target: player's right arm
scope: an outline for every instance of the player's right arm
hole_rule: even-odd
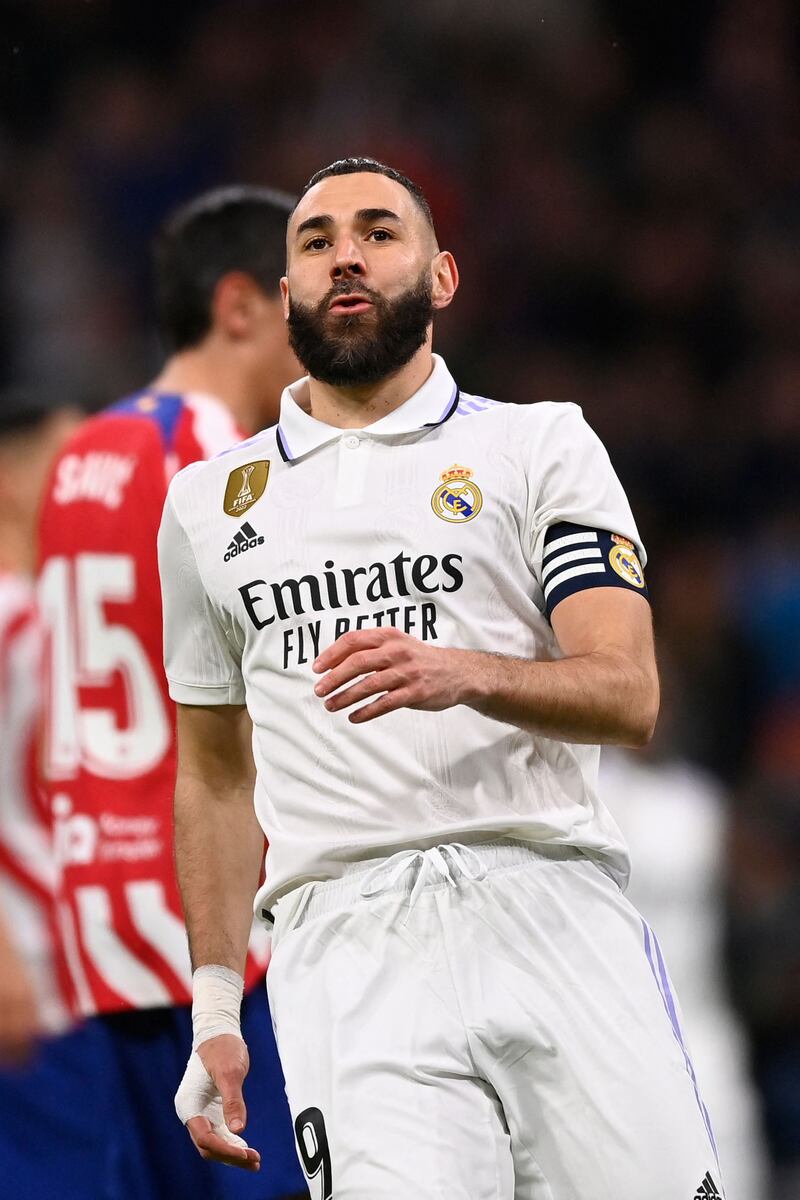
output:
[[[171,696],[177,703],[178,760],[175,799],[175,842],[176,864],[193,964],[193,1052],[176,1098],[176,1108],[201,1156],[252,1170],[258,1170],[261,1157],[238,1136],[247,1121],[241,1088],[250,1064],[238,1021],[253,901],[259,881],[264,841],[253,807],[254,768],[250,739],[250,727],[239,666],[203,586],[191,542],[175,507],[173,482],[164,510],[158,544],[163,603],[165,660]]]
[[[194,706],[178,704],[178,763],[175,797],[175,858],[195,977],[193,1015],[196,1053],[220,1094],[224,1121],[231,1133],[238,1134],[247,1122],[241,1087],[250,1066],[246,1046],[234,1027],[230,1033],[213,1033],[219,1026],[216,993],[230,997],[231,1017],[236,1025],[254,900],[259,881],[264,841],[253,807],[254,768],[250,741],[252,725],[243,706]],[[201,1154],[236,1165],[255,1168],[259,1160],[255,1149],[234,1146],[216,1131],[214,1119],[200,1112],[186,1120],[187,1129]],[[207,1012],[202,1011],[205,991]]]
[[[185,913],[193,969],[216,963],[243,974],[252,919],[252,904],[258,885],[265,841],[252,806],[255,774],[251,745],[251,721],[244,706],[193,706],[179,703],[177,713],[178,763],[175,796],[175,853],[179,884]]]

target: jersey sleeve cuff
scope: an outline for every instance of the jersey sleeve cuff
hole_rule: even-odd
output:
[[[244,686],[233,683],[216,686],[187,684],[168,678],[169,695],[175,702],[190,705],[206,706],[211,705],[242,705],[246,702]]]
[[[541,580],[548,619],[559,602],[575,592],[598,587],[619,587],[635,591],[649,598],[638,550],[632,541],[618,534],[563,522],[550,527],[545,538]]]

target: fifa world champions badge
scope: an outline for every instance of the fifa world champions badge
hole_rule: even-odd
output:
[[[225,491],[223,506],[225,514],[235,518],[240,517],[258,501],[265,491],[269,474],[270,462],[265,459],[235,468],[229,475]]]
[[[480,489],[472,480],[473,473],[469,468],[455,464],[440,475],[441,483],[434,491],[431,502],[434,513],[443,520],[450,522],[464,522],[472,520],[481,510],[483,499]]]

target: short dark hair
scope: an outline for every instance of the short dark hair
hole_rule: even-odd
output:
[[[154,246],[157,314],[160,331],[170,351],[178,351],[198,345],[211,329],[213,292],[219,280],[229,272],[239,271],[251,276],[268,295],[276,290],[285,267],[285,234],[287,220],[297,202],[294,196],[270,188],[250,186],[228,186],[206,192],[181,207],[168,218],[157,235]]]
[[[408,177],[394,168],[368,157],[350,157],[338,160],[316,172],[306,183],[301,192],[301,199],[314,186],[324,179],[329,177],[363,172],[381,174],[402,185],[410,194],[431,228],[435,232],[433,217],[430,206],[421,188]]]
[[[74,398],[67,394],[53,392],[51,388],[40,385],[10,385],[0,389],[0,440],[20,434],[32,432],[43,425],[59,408],[75,407]]]

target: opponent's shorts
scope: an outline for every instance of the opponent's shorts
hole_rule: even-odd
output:
[[[123,1192],[124,1200],[294,1200],[309,1194],[299,1161],[264,986],[246,993],[242,1006],[242,1035],[248,1046],[251,1067],[243,1088],[248,1117],[245,1137],[262,1155],[262,1168],[257,1174],[202,1159],[175,1114],[173,1098],[185,1070],[192,1043],[191,1013],[188,1006],[138,1012],[125,1012],[93,1019],[104,1025],[117,1073],[122,1101],[129,1115],[127,1126],[120,1131],[124,1159],[136,1162],[136,1174],[144,1179],[143,1189]]]
[[[314,1200],[687,1200],[722,1200],[723,1190],[713,1137],[683,1033],[678,1006],[655,936],[602,868],[570,848],[542,848],[508,841],[403,852],[375,865],[362,864],[338,880],[302,886],[277,902],[268,990],[295,1128]]]
[[[42,1041],[30,1062],[18,1068],[0,1070],[0,1197],[18,1200],[115,1200],[123,1195],[119,1190],[123,1169],[112,1125],[118,1114],[108,1109],[108,1097],[113,1094],[114,1070],[108,1059],[103,1031],[88,1023],[65,1035]]]
[[[189,1006],[94,1016],[73,1033],[43,1043],[33,1063],[16,1071],[0,1071],[0,1199],[17,1200],[298,1200],[309,1195],[299,1162],[264,988],[260,987],[243,998],[242,1031],[250,1052],[251,1068],[243,1089],[248,1111],[247,1140],[262,1153],[262,1170],[256,1174],[202,1160],[175,1114],[173,1098],[184,1071],[193,1040]]]

